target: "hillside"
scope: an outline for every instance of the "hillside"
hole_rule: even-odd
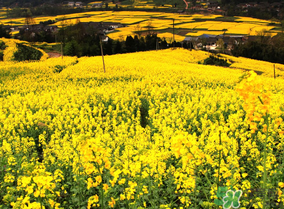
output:
[[[15,39],[0,38],[1,47],[0,51],[1,57],[1,61],[6,61],[4,62],[11,61],[23,61],[30,60],[28,61],[35,60],[43,60],[47,59],[48,55],[42,50],[38,48],[31,46],[29,42],[22,41]]]
[[[24,62],[1,62],[0,85],[0,206],[19,208],[93,208],[97,207],[108,208],[210,208],[225,204],[221,190],[240,195],[235,203],[245,208],[262,208],[258,205],[265,204],[265,208],[283,208],[283,147],[284,111],[282,65],[277,65],[280,77],[273,79],[270,68],[274,64],[241,58],[226,57],[233,62],[231,67],[206,66],[201,64],[209,55],[201,51],[191,51],[177,48],[164,50],[105,56],[106,72],[103,72],[101,57],[75,57],[51,58],[44,61]],[[262,195],[268,187],[268,182],[271,187],[268,195]],[[247,71],[248,69],[256,70],[261,76]]]
[[[276,76],[280,78],[284,78],[284,65],[240,57],[236,57],[223,54],[220,54],[221,59],[227,60],[230,66],[226,68],[222,68],[217,66],[209,66],[203,65],[204,60],[212,54],[208,52],[192,50],[192,51],[180,48],[175,49],[171,49],[155,51],[132,53],[112,55],[113,56],[105,56],[107,75],[114,73],[124,73],[128,74],[137,73],[140,71],[133,71],[133,69],[143,69],[144,73],[146,68],[145,63],[152,63],[156,66],[159,66],[159,70],[164,69],[175,69],[186,70],[187,74],[193,74],[197,73],[199,75],[205,74],[209,71],[214,75],[214,70],[210,70],[214,68],[218,69],[218,76],[220,71],[229,72],[236,75],[236,77],[240,76],[243,72],[252,70],[263,76],[272,78],[274,75],[274,68],[275,66]],[[59,65],[64,67],[64,71],[59,76],[67,75],[75,78],[83,76],[95,76],[98,72],[100,75],[102,65],[101,56],[76,58],[77,57],[71,57],[65,56],[63,60],[61,58],[53,59],[49,59],[45,62],[38,62],[40,66],[48,65],[47,72],[52,72],[52,69]],[[10,51],[13,49],[16,50],[13,46],[14,40],[6,39],[1,39],[10,46],[5,48],[4,53],[6,57],[5,62],[1,62],[1,66],[10,66],[6,70],[12,70],[16,66],[21,66],[28,69],[30,65],[36,66],[37,62],[31,63],[21,63],[19,64],[7,61],[14,61],[10,57],[12,56]],[[46,52],[42,60],[48,59]],[[75,63],[75,64],[70,65],[69,60],[74,60],[70,62]],[[168,59],[173,56],[175,59]],[[121,68],[123,71],[116,71]],[[25,42],[19,41],[19,43],[27,43]]]
[[[37,6],[43,4],[49,3],[51,4],[64,2],[65,1],[57,2],[59,1],[49,0],[44,0],[40,1],[36,0],[24,0],[20,1],[16,0],[7,0],[4,2],[2,2],[3,6],[8,7],[12,5],[24,6],[27,5],[32,4],[30,5]],[[138,1],[123,0],[119,1],[123,3],[126,2],[131,3],[135,2],[134,3],[138,2],[138,3],[142,2],[146,3],[148,2],[170,4],[172,5],[176,3],[183,2],[182,0],[165,0],[163,1],[159,0],[141,1],[143,0]],[[240,3],[249,3],[252,1],[248,0],[237,0],[239,1],[233,0],[221,0],[217,1],[223,4]],[[275,2],[279,2],[282,0],[270,0],[269,2],[271,3]],[[93,1],[87,0],[82,0],[81,2],[88,3]],[[103,2],[111,2],[108,0],[103,0]],[[257,2],[265,2],[265,0],[261,0]],[[197,2],[195,1],[197,0],[193,1],[191,2]]]

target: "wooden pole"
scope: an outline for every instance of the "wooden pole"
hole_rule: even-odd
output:
[[[61,41],[61,56],[63,60],[63,43]]]
[[[157,39],[156,37],[156,52],[159,48],[158,37]]]
[[[102,39],[100,35],[100,44],[102,58],[103,64],[104,74],[106,72],[105,67],[104,56],[102,44],[102,40],[101,39]]]
[[[173,48],[174,46],[175,39],[174,34],[174,18],[173,20]]]
[[[274,79],[276,79],[276,74],[275,63],[274,66]]]

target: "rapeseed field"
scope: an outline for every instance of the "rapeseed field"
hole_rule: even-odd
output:
[[[136,208],[232,208],[283,208],[284,195],[283,160],[284,101],[283,96],[284,86],[281,71],[283,65],[276,65],[278,77],[273,79],[273,63],[261,62],[249,59],[226,57],[233,62],[231,67],[223,67],[202,65],[202,61],[208,57],[209,53],[182,49],[169,49],[165,50],[105,56],[106,72],[103,71],[101,57],[73,57],[55,58],[34,62],[1,62],[0,81],[0,208]]]
[[[281,32],[280,22],[276,22],[247,17],[234,17],[236,21],[227,21],[222,15],[211,15],[195,14],[191,15],[174,13],[138,11],[93,11],[89,12],[53,16],[37,17],[33,17],[35,24],[50,20],[55,21],[54,25],[61,27],[65,27],[69,25],[73,25],[79,22],[109,22],[120,23],[126,27],[117,28],[106,35],[115,40],[125,38],[130,35],[134,36],[140,32],[148,33],[150,27],[152,31],[158,34],[158,37],[167,39],[167,41],[172,41],[169,35],[173,33],[173,23],[175,29],[176,41],[182,41],[187,36],[198,36],[205,34],[221,35],[225,33],[227,35],[250,35],[254,36],[257,35],[263,31],[267,31],[267,35],[273,36],[277,34],[277,32]],[[25,25],[25,18],[4,18],[0,21],[5,25],[21,26]],[[16,30],[13,34],[17,34]],[[139,6],[143,8],[146,6]],[[274,22],[273,26],[270,25]],[[140,25],[139,31],[137,30]]]

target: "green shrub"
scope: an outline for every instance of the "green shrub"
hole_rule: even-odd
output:
[[[6,50],[4,49],[8,46],[6,45],[5,44],[3,41],[0,41],[0,49],[2,50]]]
[[[3,61],[4,54],[3,51],[0,51],[0,61]]]
[[[56,73],[60,73],[62,70],[66,68],[66,66],[65,65],[61,66],[62,65],[56,65],[53,72]]]
[[[34,60],[40,60],[43,55],[44,54],[40,51],[32,47],[27,46],[23,44],[17,43],[16,44],[18,50],[14,53],[14,60],[17,61]]]
[[[226,59],[222,59],[220,55],[210,55],[209,58],[206,58],[203,63],[205,65],[211,65],[222,66],[229,67],[230,65]]]

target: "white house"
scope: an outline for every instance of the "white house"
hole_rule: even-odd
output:
[[[82,7],[83,5],[83,3],[81,2],[76,2],[75,5],[77,7]]]
[[[103,4],[101,3],[95,3],[91,5],[93,6],[91,7],[98,8],[102,8]]]
[[[68,2],[68,6],[73,7],[74,7],[75,3],[73,2]]]

